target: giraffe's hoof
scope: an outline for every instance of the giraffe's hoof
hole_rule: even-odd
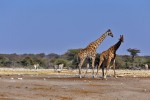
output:
[[[106,74],[103,78],[103,80],[108,80],[106,78]]]
[[[117,78],[119,77],[115,76],[113,77]]]
[[[79,74],[79,78],[82,78],[81,74],[80,76]]]
[[[104,76],[104,79],[106,79],[106,76]]]
[[[102,80],[106,80],[108,79],[103,77]]]
[[[92,78],[96,78],[95,74],[94,76],[93,74]]]
[[[95,75],[94,78],[98,78],[98,75]]]

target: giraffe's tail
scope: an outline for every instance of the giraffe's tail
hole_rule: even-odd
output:
[[[79,54],[75,55],[76,59],[77,66],[79,64],[80,60],[78,55]]]
[[[80,58],[77,53],[74,57],[74,62],[73,60],[75,67],[75,68],[79,68]]]

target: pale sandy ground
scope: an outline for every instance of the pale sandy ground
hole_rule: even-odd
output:
[[[92,78],[90,70],[89,71],[85,78],[79,79],[78,76],[78,70],[69,71],[67,70],[63,70],[63,72],[59,73],[55,72],[52,70],[38,69],[40,70],[19,69],[0,69],[0,100],[150,100],[150,71],[143,70],[139,71],[135,70],[134,71],[128,70],[117,70],[116,73],[117,73],[119,77],[117,79],[109,76],[107,80],[103,80],[99,77],[94,79]],[[108,74],[112,75],[113,71],[111,69]]]

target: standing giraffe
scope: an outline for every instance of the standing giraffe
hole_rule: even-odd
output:
[[[123,35],[120,35],[120,39],[119,40],[116,44],[112,46],[107,50],[101,53],[100,58],[100,62],[98,68],[97,66],[97,70],[96,77],[98,74],[98,72],[101,65],[102,65],[102,74],[104,79],[106,79],[107,73],[108,70],[110,66],[110,62],[113,61],[114,78],[115,76],[117,78],[115,70],[115,64],[116,52],[117,50],[120,46],[123,41],[124,43],[124,39]],[[104,69],[105,65],[104,67],[104,61],[107,61],[106,70],[106,72],[104,76]]]
[[[80,50],[79,54],[78,52],[78,57],[80,60],[80,62],[78,66],[79,68],[79,77],[82,78],[81,75],[81,68],[84,62],[84,61],[87,57],[92,58],[92,62],[93,76],[94,78],[94,66],[96,54],[96,50],[98,47],[106,37],[107,35],[113,37],[113,35],[110,29],[108,29],[102,36],[95,41],[90,43],[86,48]]]

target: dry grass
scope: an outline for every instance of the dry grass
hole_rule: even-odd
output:
[[[16,68],[0,68],[0,75],[7,75],[20,74],[20,75],[25,74],[32,74],[32,75],[36,74],[34,75],[38,74],[42,75],[40,74],[49,75],[56,75],[57,74],[62,75],[66,74],[64,75],[74,74],[74,72],[69,70],[64,69],[62,72],[55,72],[54,69],[30,69]]]
[[[118,76],[126,76],[139,77],[150,77],[150,70],[117,70],[116,72]]]
[[[36,69],[30,69],[16,68],[17,69],[13,68],[15,69],[11,68],[0,68],[0,75],[10,75],[17,74],[21,75],[24,74],[22,75],[26,74],[37,75],[37,74],[39,75],[43,74],[44,75],[78,75],[78,69],[74,70],[69,70],[65,69],[61,72],[60,73],[56,72],[52,69],[40,69],[34,70]],[[120,77],[128,76],[135,77],[150,77],[150,70],[116,70],[116,74]],[[113,70],[109,70],[108,73],[109,75],[113,75]],[[92,70],[89,69],[87,74],[89,75],[93,75],[91,74]],[[101,75],[101,71],[99,71],[99,75]],[[84,70],[81,71],[84,73]],[[96,73],[96,70],[95,71]]]

